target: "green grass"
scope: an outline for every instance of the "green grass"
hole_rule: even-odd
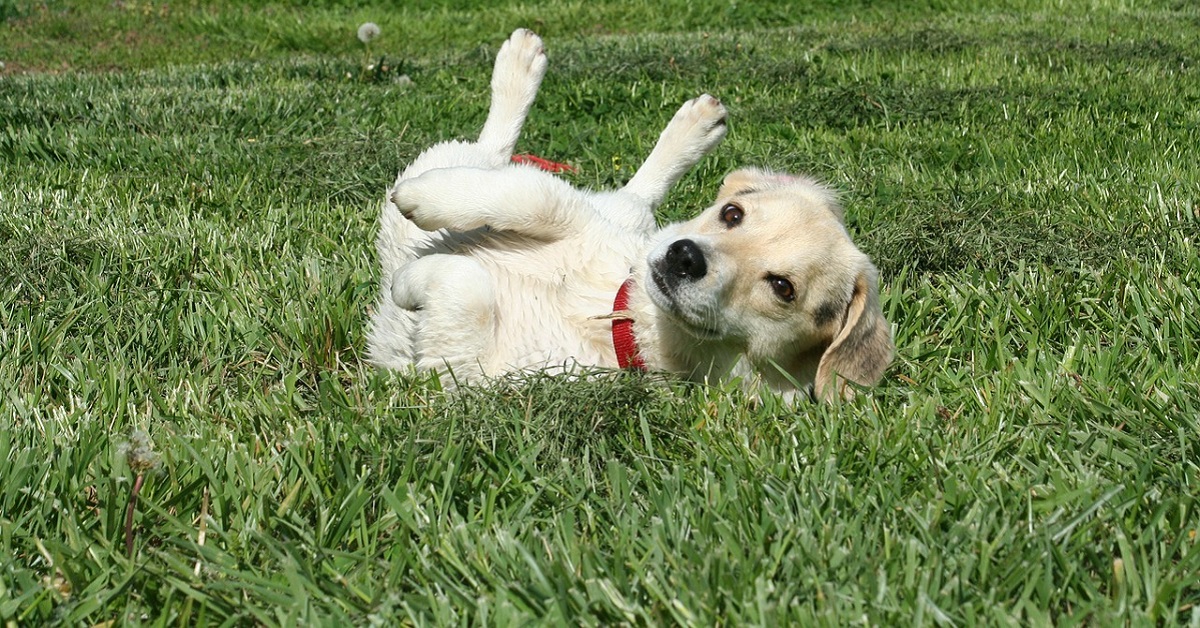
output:
[[[501,624],[529,622],[603,624],[1200,624],[1200,316],[1200,9],[1181,1],[858,3],[709,3],[624,1],[533,4],[422,0],[392,10],[352,1],[297,9],[273,4],[0,1],[0,404],[0,623]],[[662,217],[682,218],[708,202],[726,170],[748,163],[811,173],[842,189],[855,239],[881,266],[884,307],[895,328],[899,356],[881,386],[845,405],[792,407],[654,377],[529,378],[446,398],[433,382],[374,371],[363,362],[363,328],[376,282],[373,243],[379,200],[399,168],[431,142],[475,133],[485,113],[488,73],[496,45],[521,24],[545,34],[552,67],[519,149],[578,166],[577,185],[610,187],[626,180],[680,102],[708,90],[731,110],[729,138],[673,192]],[[130,450],[144,431],[158,455],[135,504],[130,557],[124,520],[139,462]],[[370,54],[389,68],[367,71],[354,28],[368,19],[384,28]]]

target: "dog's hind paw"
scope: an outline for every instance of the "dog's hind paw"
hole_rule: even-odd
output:
[[[519,28],[513,32],[509,39],[503,44],[497,56],[492,79],[493,98],[506,98],[526,108],[533,101],[547,68],[547,60],[541,38],[530,30]]]
[[[394,274],[391,289],[392,300],[396,306],[404,310],[411,311],[418,311],[422,309],[424,295],[411,281],[411,279],[405,276],[404,269],[400,269]]]

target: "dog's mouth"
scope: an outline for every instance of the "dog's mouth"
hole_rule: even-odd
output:
[[[673,291],[662,274],[657,269],[652,266],[649,273],[658,295],[666,299],[672,307],[663,309],[674,309],[674,304]]]
[[[654,289],[648,291],[652,300],[669,319],[685,331],[698,339],[710,341],[723,339],[725,335],[711,326],[708,322],[681,308],[676,296],[675,290],[658,269],[651,267],[649,273]]]

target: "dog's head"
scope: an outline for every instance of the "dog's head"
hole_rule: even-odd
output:
[[[851,393],[844,380],[866,385],[875,384],[892,359],[893,345],[890,330],[879,305],[876,267],[853,244],[843,224],[843,212],[832,192],[807,178],[743,168],[727,176],[714,205],[693,219],[665,229],[663,240],[649,253],[646,286],[651,299],[669,322],[695,338],[697,355],[707,348],[736,346],[772,388],[785,391],[810,385],[821,400]]]

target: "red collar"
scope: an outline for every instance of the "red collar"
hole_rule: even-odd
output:
[[[616,295],[613,306],[614,317],[612,321],[612,341],[619,367],[625,369],[646,370],[645,364],[638,351],[636,340],[633,333],[633,320],[628,318],[627,311],[630,291],[636,284],[630,277],[621,286]]]

